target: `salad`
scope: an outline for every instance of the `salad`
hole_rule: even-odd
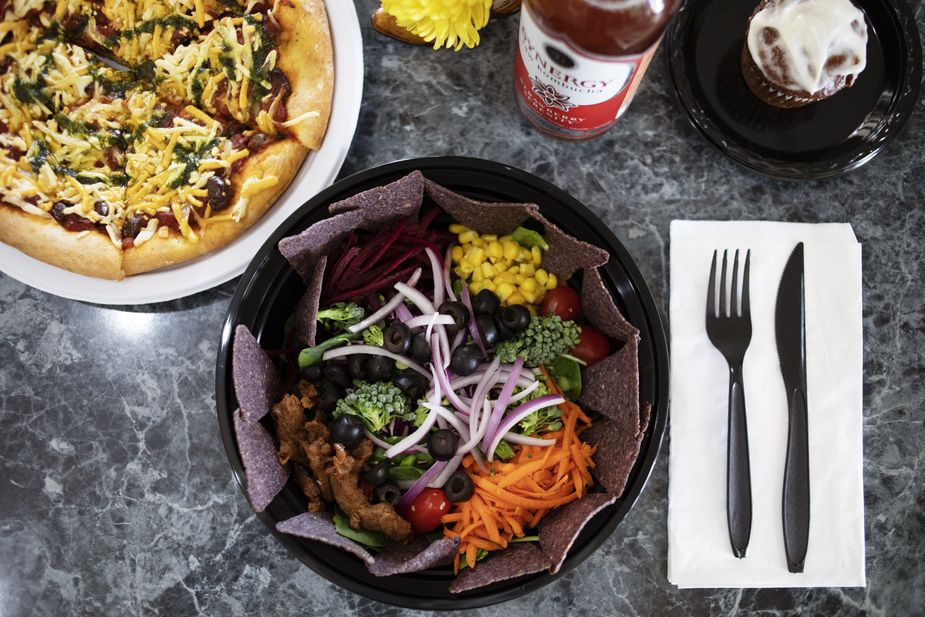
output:
[[[360,557],[373,573],[381,576],[450,564],[458,576],[449,589],[459,592],[544,569],[557,570],[584,523],[618,497],[635,460],[649,414],[638,398],[637,332],[619,313],[595,269],[608,258],[601,250],[571,238],[525,204],[480,204],[413,175],[330,207],[335,216],[280,244],[280,249],[306,281],[307,290],[287,326],[289,344],[284,351],[268,355],[243,325],[236,332],[233,361],[234,382],[239,405],[235,425],[252,505],[259,511],[291,480],[306,499],[306,513],[278,524],[281,531],[338,546]]]

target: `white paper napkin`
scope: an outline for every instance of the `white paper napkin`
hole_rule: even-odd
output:
[[[671,396],[668,529],[669,533],[668,579],[680,587],[800,587],[865,585],[862,461],[862,317],[861,248],[848,224],[800,224],[765,222],[671,222],[670,267]],[[728,389],[727,363],[709,341],[705,328],[705,308],[709,271],[713,249],[750,249],[752,339],[743,364],[752,490],[753,518],[750,542],[745,559],[735,559],[730,548],[726,510],[726,456]],[[782,491],[788,424],[788,409],[774,338],[774,309],[779,280],[787,259],[798,241],[805,242],[805,283],[810,501],[810,531],[804,573],[788,573],[782,533]]]

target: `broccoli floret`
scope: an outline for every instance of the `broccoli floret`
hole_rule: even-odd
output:
[[[581,329],[574,321],[564,321],[557,315],[549,316],[533,316],[526,330],[510,340],[499,343],[496,348],[496,356],[504,363],[512,363],[519,357],[524,359],[525,365],[532,368],[551,362],[561,354],[566,352],[578,344]]]
[[[388,382],[371,383],[359,382],[357,387],[354,391],[338,401],[333,414],[335,418],[347,414],[353,415],[361,419],[368,430],[373,433],[377,433],[390,423],[393,419],[406,417],[409,411],[409,401],[398,387]]]
[[[363,330],[362,334],[365,344],[380,347],[384,345],[384,333],[381,326],[374,324]]]
[[[319,311],[316,317],[317,321],[329,330],[345,330],[350,326],[363,320],[365,313],[363,308],[353,303],[338,302],[332,305],[329,308]]]

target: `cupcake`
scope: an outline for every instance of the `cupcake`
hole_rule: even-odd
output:
[[[741,63],[744,79],[753,93],[768,104],[782,108],[800,107],[830,97],[842,89],[852,86],[866,64],[867,28],[864,13],[848,0],[762,0],[751,16],[741,56]]]

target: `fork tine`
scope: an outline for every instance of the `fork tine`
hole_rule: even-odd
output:
[[[710,270],[708,290],[707,307],[707,318],[716,317],[715,295],[716,289],[715,277],[716,279],[717,255],[717,250],[714,250],[711,268]]]
[[[722,318],[728,316],[726,308],[727,304],[726,291],[727,287],[726,283],[727,279],[727,264],[728,250],[724,250],[720,281],[720,301],[719,316]]]
[[[742,286],[742,304],[741,313],[743,317],[750,316],[750,303],[749,299],[750,295],[749,287],[750,287],[749,281],[750,279],[749,275],[750,265],[750,248],[746,253],[744,266]]]
[[[735,317],[739,316],[738,310],[739,304],[739,299],[741,295],[738,285],[739,252],[739,249],[736,249],[732,269],[732,279],[730,291],[730,317]]]

